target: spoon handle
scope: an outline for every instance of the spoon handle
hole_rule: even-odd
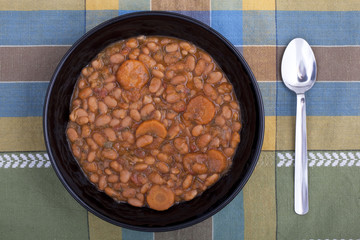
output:
[[[295,163],[294,196],[294,204],[295,212],[300,215],[305,215],[308,211],[308,170],[307,147],[306,119],[306,109],[305,94],[297,94],[297,101],[296,124],[295,149]]]

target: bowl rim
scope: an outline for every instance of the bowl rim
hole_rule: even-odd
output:
[[[88,211],[101,219],[118,226],[127,228],[132,230],[148,232],[160,232],[177,230],[188,227],[203,221],[217,213],[230,203],[238,194],[243,188],[249,179],[253,172],[260,156],[264,139],[265,117],[264,106],[261,92],[255,77],[248,64],[240,52],[236,49],[234,45],[221,34],[214,29],[202,22],[193,18],[177,13],[165,11],[139,11],[118,16],[103,22],[90,30],[80,37],[69,49],[64,55],[57,66],[52,76],[46,93],[43,110],[43,123],[44,139],[48,155],[52,166],[56,174],[65,188],[78,203]],[[142,17],[144,16],[148,17],[155,16],[161,16],[170,17],[189,22],[203,28],[223,41],[226,46],[230,48],[233,53],[240,61],[243,66],[245,71],[248,75],[253,87],[257,113],[259,122],[257,134],[254,141],[256,145],[254,148],[253,156],[252,160],[244,177],[234,191],[230,194],[228,198],[213,209],[194,219],[181,223],[170,226],[150,227],[137,226],[116,221],[92,208],[76,194],[63,177],[54,159],[53,152],[49,142],[49,136],[47,119],[48,117],[48,105],[55,81],[61,69],[68,58],[77,47],[90,36],[99,30],[107,26],[126,19],[133,18]]]

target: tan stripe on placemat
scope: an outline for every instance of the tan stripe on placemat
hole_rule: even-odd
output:
[[[358,149],[360,145],[360,116],[307,116],[307,138],[308,150],[347,150]],[[295,138],[295,116],[277,116],[277,133],[276,137],[277,141],[277,150],[294,150]]]
[[[251,177],[243,189],[244,213],[245,224],[244,225],[245,230],[244,239],[259,239],[276,240],[276,210],[275,187],[275,152],[262,151],[258,163]]]
[[[358,0],[317,0],[316,1],[312,0],[293,1],[285,0],[277,0],[277,10],[286,11],[359,11],[360,9],[360,1]]]
[[[65,53],[69,48],[69,46],[36,46],[32,47],[0,47],[0,60],[1,64],[0,69],[0,81],[49,81],[56,67],[61,59]]]
[[[0,117],[0,151],[45,151],[46,149],[44,143],[43,131],[42,124],[42,117]]]
[[[88,218],[89,230],[90,240],[121,240],[122,238],[122,228],[106,222],[92,214],[92,213],[88,212]]]
[[[274,116],[266,116],[265,119],[265,130],[264,139],[263,143],[262,150],[275,150],[275,146],[276,126],[276,117]]]
[[[360,81],[360,69],[359,65],[360,47],[358,46],[333,47],[317,46],[312,46],[316,60],[318,69],[317,74],[317,81]],[[281,67],[281,62],[285,47],[278,47],[277,50],[278,57],[277,58],[277,71],[278,75],[276,79],[281,80]]]
[[[63,1],[55,0],[39,0],[35,1],[31,0],[15,0],[9,1],[3,0],[1,1],[0,2],[0,11],[20,11],[43,10],[84,10],[85,8],[84,4],[85,0],[61,0]]]
[[[257,81],[276,81],[276,46],[243,46],[243,55],[245,59],[251,68],[254,74]]]
[[[275,0],[255,0],[257,1],[251,0],[243,0],[243,10],[275,10]]]
[[[118,10],[119,8],[119,0],[104,0],[100,1],[96,0],[86,0],[86,10]]]
[[[152,0],[151,3],[151,9],[154,10],[165,10],[169,11],[173,10],[192,11],[209,11],[210,9],[210,0]]]

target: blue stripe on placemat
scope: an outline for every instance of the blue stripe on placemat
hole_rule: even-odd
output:
[[[223,35],[230,41],[235,45],[243,45],[243,34],[242,30],[243,22],[243,12],[238,10],[229,11],[225,11],[219,10],[221,11],[211,11],[211,19],[210,26],[212,27]]]
[[[72,44],[85,33],[85,11],[74,11],[64,10],[62,11],[49,10],[45,11],[0,11],[0,45],[68,45]]]
[[[313,88],[306,93],[306,110],[308,116],[360,116],[360,82],[316,82]],[[296,116],[296,97],[295,93],[286,88],[283,82],[277,82],[277,116]]]
[[[243,197],[243,192],[241,191],[236,198],[217,214],[213,216],[213,240],[224,240],[222,239],[231,240],[240,240],[244,239],[244,220]]]
[[[188,16],[198,20],[208,25],[210,25],[210,11],[170,11],[173,12]]]
[[[243,11],[243,41],[244,45],[276,45],[276,41],[275,12],[273,11]],[[238,27],[241,29],[241,26]]]
[[[105,21],[118,16],[119,14],[119,10],[87,10],[86,13],[86,31],[88,31],[90,30],[101,23]]]
[[[42,116],[43,106],[44,101],[48,85],[48,82],[0,82],[0,117],[19,117],[38,116]]]
[[[145,232],[135,231],[124,228],[122,228],[122,240],[154,240],[154,233],[150,232]]]
[[[301,37],[307,40],[312,45],[360,45],[360,11],[354,11],[347,12],[333,11],[329,12],[325,11],[276,11],[277,23],[277,39],[279,45],[287,45],[294,37]]]

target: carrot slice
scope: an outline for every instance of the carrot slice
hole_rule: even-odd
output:
[[[164,186],[154,185],[149,191],[149,192],[146,199],[149,206],[151,208],[155,210],[162,211],[166,210],[171,207],[174,203],[174,193],[168,188]]]
[[[147,120],[149,121],[144,121],[144,122],[140,124],[136,130],[136,137],[138,137],[147,134],[151,135],[152,134],[164,139],[167,135],[167,131],[164,125],[160,122],[156,120]]]
[[[223,172],[226,169],[227,165],[227,161],[225,156],[220,151],[211,149],[207,152],[208,158],[208,163],[210,172],[214,172],[219,173]]]
[[[185,113],[184,112],[184,116],[185,120],[195,120],[197,124],[206,124],[210,122],[214,117],[215,113],[215,107],[213,103],[207,98],[201,95],[198,96],[190,100]]]
[[[129,90],[133,88],[137,88],[139,89],[143,87],[147,82],[149,79],[149,73],[146,67],[141,61],[135,60],[127,60],[120,66],[116,74],[116,76],[117,80],[124,89]]]

